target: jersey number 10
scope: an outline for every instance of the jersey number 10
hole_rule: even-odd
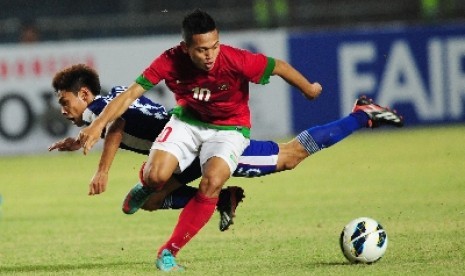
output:
[[[203,101],[208,102],[210,98],[211,94],[211,92],[209,89],[205,88],[196,87],[192,89],[193,93],[193,98],[199,100],[199,101]]]

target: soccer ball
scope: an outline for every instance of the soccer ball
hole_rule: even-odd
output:
[[[345,257],[352,263],[363,263],[370,264],[379,260],[384,254],[388,244],[388,238],[386,233],[382,226],[375,220],[367,217],[360,217],[349,222],[344,228],[340,236],[340,247]]]

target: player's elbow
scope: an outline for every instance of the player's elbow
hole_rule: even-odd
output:
[[[143,182],[154,188],[160,188],[164,186],[166,182],[167,183],[171,176],[170,172],[166,170],[160,169],[157,167],[145,167],[143,171]]]

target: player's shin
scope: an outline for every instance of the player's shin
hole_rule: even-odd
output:
[[[180,214],[177,224],[170,239],[159,249],[158,256],[160,256],[163,250],[167,249],[175,256],[181,248],[187,244],[190,240],[193,237],[198,233],[209,220],[213,214],[217,204],[218,198],[211,198],[207,197],[200,192],[198,192],[188,203]]]
[[[327,148],[337,143],[356,131],[364,127],[369,119],[367,115],[361,112],[355,112],[357,113],[352,113],[348,116],[330,123],[320,126],[312,127],[302,132],[296,137],[299,142],[306,150],[311,155],[325,148]]]

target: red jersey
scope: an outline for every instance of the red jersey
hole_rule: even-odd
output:
[[[163,80],[168,87],[174,94],[178,105],[186,109],[202,122],[215,125],[226,126],[240,126],[250,128],[250,110],[248,105],[249,95],[249,82],[265,84],[269,82],[269,78],[274,67],[274,60],[261,54],[256,54],[226,45],[220,45],[220,51],[213,67],[209,72],[196,68],[188,54],[184,53],[179,45],[166,51],[152,62],[150,66],[144,70],[142,77],[153,86]],[[144,88],[150,88],[144,83]]]

